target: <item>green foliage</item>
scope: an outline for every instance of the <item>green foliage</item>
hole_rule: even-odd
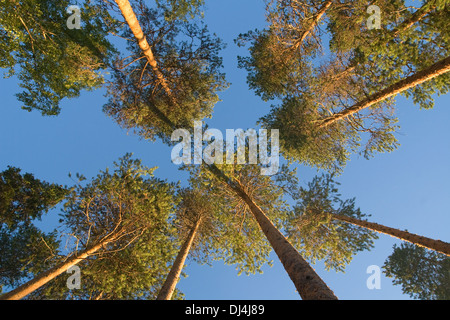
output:
[[[32,220],[40,219],[42,215],[63,200],[69,191],[66,187],[50,183],[37,179],[30,173],[21,174],[21,169],[8,166],[8,169],[0,173],[0,223],[5,224],[12,229],[16,228],[20,224],[30,224]]]
[[[114,170],[107,169],[101,172],[87,184],[76,186],[68,197],[62,216],[62,225],[74,241],[69,238],[68,243],[72,252],[83,250],[99,243],[107,237],[112,237],[112,242],[79,264],[82,276],[81,289],[69,291],[62,279],[55,283],[51,282],[30,296],[30,299],[50,298],[59,299],[89,299],[97,297],[104,299],[154,299],[168,271],[168,265],[176,253],[176,243],[171,241],[176,231],[169,222],[176,206],[175,185],[153,177],[154,168],[149,168],[142,165],[140,160],[132,159],[130,153],[114,163]]]
[[[128,42],[128,50],[132,53],[129,60],[124,59],[117,62],[115,71],[108,91],[109,101],[104,107],[104,111],[118,122],[122,127],[137,131],[139,135],[147,139],[152,139],[156,137],[167,138],[172,132],[174,127],[191,127],[194,120],[200,120],[206,117],[210,117],[214,106],[219,100],[217,92],[227,87],[224,74],[221,73],[222,59],[219,55],[219,51],[223,48],[223,43],[213,35],[209,34],[207,27],[190,21],[176,20],[166,20],[162,9],[148,8],[144,6],[136,13],[141,15],[139,22],[158,64],[157,67],[163,75],[175,101],[169,96],[143,55],[139,46],[134,40]],[[133,38],[128,30],[123,36]]]
[[[238,67],[244,69],[248,72],[247,81],[250,88],[265,101],[267,101],[284,96],[296,91],[299,87],[298,80],[309,76],[309,67],[305,61],[298,52],[283,50],[277,38],[272,35],[269,31],[265,30],[261,31],[255,30],[239,36],[235,41],[241,48],[251,41],[252,45],[249,50],[250,57],[238,56]]]
[[[2,286],[14,287],[19,285],[26,279],[33,275],[46,270],[52,265],[57,257],[59,243],[56,238],[56,232],[46,234],[31,224],[23,225],[14,229],[9,228],[6,224],[0,225],[0,294],[2,291]]]
[[[339,10],[330,10],[330,23],[328,27],[331,37],[330,46],[331,50],[349,53],[353,65],[358,65],[356,72],[359,81],[367,86],[366,92],[373,93],[423,69],[448,56],[449,50],[449,26],[446,22],[449,12],[445,2],[433,0],[423,1],[422,6],[418,8],[407,7],[403,1],[393,1],[379,0],[372,3],[380,7],[382,29],[367,30],[365,19],[369,16],[365,12],[366,4],[361,3],[357,6],[353,3],[346,8]],[[435,93],[443,94],[448,91],[448,75],[444,75],[406,91],[402,94],[408,97],[412,96],[413,102],[423,108],[433,108],[433,97]],[[422,13],[426,14],[419,20],[413,18]]]
[[[213,211],[213,215],[217,228],[211,239],[211,245],[214,249],[209,251],[216,257],[223,260],[226,264],[235,265],[238,273],[252,274],[257,272],[262,274],[262,268],[266,263],[273,264],[268,259],[272,248],[257,223],[247,205],[236,193],[231,187],[234,183],[241,185],[253,200],[268,216],[277,227],[281,227],[283,219],[287,216],[288,207],[283,197],[285,193],[283,188],[289,185],[295,173],[285,170],[272,177],[261,175],[259,165],[241,165],[224,163],[211,170],[205,165],[191,166],[186,168],[191,172],[190,185],[196,190],[201,190],[206,196]],[[213,173],[221,171],[219,176]]]
[[[370,3],[380,7],[382,28],[369,30],[366,22],[370,15],[366,12],[368,3],[349,1],[333,2],[318,23],[311,28],[311,21],[325,1],[275,0],[268,3],[267,12],[268,28],[262,31],[255,31],[242,35],[236,40],[239,45],[249,44],[249,56],[238,58],[240,67],[246,69],[249,87],[265,100],[277,99],[281,102],[259,121],[267,127],[280,128],[281,149],[285,156],[301,163],[334,172],[342,170],[351,154],[358,153],[368,159],[379,152],[392,152],[399,145],[394,133],[399,129],[394,112],[395,101],[392,97],[323,128],[318,127],[321,120],[348,108],[387,87],[430,66],[448,55],[449,25],[445,23],[448,10],[443,1],[427,0],[417,12],[402,1],[389,1],[381,0]],[[401,93],[423,108],[432,108],[434,95],[447,93],[449,86],[447,73]],[[301,41],[303,34],[308,31],[308,35]]]
[[[221,227],[217,219],[213,204],[208,194],[203,190],[188,188],[183,188],[178,192],[179,202],[176,212],[176,217],[173,222],[177,230],[180,247],[185,240],[198,221],[200,221],[192,246],[189,252],[189,258],[197,263],[204,264],[211,264],[212,261],[218,259],[218,253],[215,244],[217,238],[221,236]]]
[[[351,137],[352,132],[347,132],[339,127],[335,126],[321,130],[316,127],[313,121],[318,118],[315,113],[313,99],[305,96],[298,98],[291,97],[284,99],[281,106],[273,106],[269,114],[261,118],[259,122],[263,127],[270,128],[279,128],[280,150],[285,158],[301,162],[307,165],[314,166],[334,172],[339,171],[345,164],[350,154],[349,149],[353,151],[357,146],[359,142],[357,136]]]
[[[355,207],[355,199],[342,200],[337,188],[338,183],[334,181],[331,175],[317,176],[308,184],[308,188],[299,187],[297,196],[298,200],[286,223],[285,229],[290,242],[301,250],[302,255],[314,263],[318,260],[323,260],[326,268],[343,272],[354,256],[360,251],[369,250],[374,246],[373,240],[378,238],[375,232],[333,219],[333,215],[342,215],[361,219],[367,216],[361,213],[360,209]]]
[[[63,200],[69,191],[67,188],[36,179],[31,173],[21,174],[20,168],[9,167],[0,174],[0,291],[4,285],[12,287],[19,285],[23,280],[37,273],[47,269],[55,260],[58,250],[59,243],[54,232],[44,233],[33,224],[51,209]]]
[[[400,246],[394,245],[392,254],[388,257],[383,266],[384,272],[387,277],[393,278],[394,285],[401,285],[402,291],[406,294],[415,299],[428,300],[450,300],[450,258],[443,254],[421,247],[408,243],[402,243]]]
[[[92,90],[101,86],[104,82],[104,76],[102,72],[106,67],[115,50],[107,38],[108,32],[115,28],[114,21],[104,9],[87,1],[81,4],[81,30],[67,28],[67,20],[70,15],[66,12],[67,6],[77,4],[66,0],[58,1],[2,0],[0,8],[0,67],[7,69],[6,76],[11,76],[17,73],[20,87],[25,90],[16,96],[24,104],[23,108],[29,111],[38,110],[44,115],[57,115],[60,111],[60,103],[63,98],[77,98],[82,90]]]
[[[205,1],[203,0],[156,0],[157,6],[163,8],[165,11],[165,19],[172,21],[178,19],[182,19],[186,20],[189,18],[194,18],[199,15],[203,15],[200,8],[204,5]]]

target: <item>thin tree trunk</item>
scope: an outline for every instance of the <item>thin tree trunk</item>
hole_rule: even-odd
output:
[[[105,238],[104,240],[88,249],[70,258],[66,261],[42,273],[33,279],[13,290],[1,296],[0,295],[0,300],[19,300],[36,290],[55,278],[59,275],[66,271],[71,267],[79,263],[85,259],[99,251],[102,248],[112,241],[112,238]]]
[[[300,254],[288,241],[284,236],[273,224],[264,213],[243,190],[240,188],[236,191],[247,204],[263,232],[270,243],[300,295],[303,300],[336,300],[338,299],[331,290],[309,264]]]
[[[360,111],[370,106],[409,89],[434,78],[446,73],[450,71],[450,57],[446,57],[431,66],[408,77],[376,93],[348,108],[344,109],[344,110],[326,118],[319,120],[318,123],[319,128],[323,128],[333,123]]]
[[[194,226],[188,235],[180,250],[162,287],[156,299],[157,300],[171,300],[174,291],[187,257],[191,248],[199,227],[201,223],[201,219],[199,219]]]
[[[430,3],[435,1],[430,1],[424,5],[412,14],[409,18],[404,21],[396,28],[392,31],[392,35],[395,37],[396,36],[400,33],[408,29],[416,23],[420,21],[422,19],[428,14],[436,8],[436,6]]]
[[[331,0],[327,1],[326,1],[318,11],[312,22],[302,34],[299,40],[294,44],[293,49],[296,50],[304,41],[308,35],[309,35],[320,20],[330,6],[331,6],[332,2]]]
[[[160,70],[157,63],[150,46],[148,43],[135,14],[128,0],[115,0],[121,12],[132,32],[138,42],[140,48],[147,59],[154,73],[157,77],[161,85],[175,107],[176,101],[168,84],[163,74]]]
[[[440,240],[436,240],[421,236],[397,229],[378,224],[377,223],[369,222],[346,216],[341,215],[331,214],[331,216],[333,219],[342,221],[377,232],[389,235],[414,244],[420,246],[445,254],[450,257],[450,243],[444,242]]]

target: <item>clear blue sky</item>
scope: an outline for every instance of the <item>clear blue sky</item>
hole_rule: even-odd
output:
[[[344,197],[356,197],[358,206],[365,212],[372,215],[371,221],[403,229],[432,238],[450,241],[449,229],[450,221],[448,202],[450,194],[450,126],[450,99],[448,95],[436,98],[436,107],[431,110],[422,110],[403,98],[398,98],[397,111],[401,127],[398,137],[401,147],[392,153],[378,155],[369,161],[356,156],[351,160],[338,180],[342,184],[340,190]],[[9,165],[19,167],[41,179],[68,185],[73,184],[67,173],[82,173],[88,178],[95,175],[127,152],[133,152],[135,157],[141,158],[146,165],[159,167],[155,174],[173,181],[185,179],[185,174],[170,162],[170,148],[158,142],[152,143],[141,140],[136,136],[123,130],[111,119],[102,113],[102,106],[106,100],[103,90],[83,93],[79,99],[63,101],[61,114],[57,117],[43,117],[37,112],[22,111],[14,95],[20,91],[15,78],[0,80],[1,99],[0,106],[0,170],[4,170]],[[255,128],[257,119],[268,112],[270,105],[261,101],[246,85],[246,71],[237,69],[237,55],[246,55],[245,49],[237,48],[233,42],[238,34],[256,28],[263,28],[265,21],[263,0],[207,0],[206,20],[210,30],[217,33],[228,45],[223,52],[225,71],[232,86],[220,96],[223,101],[216,106],[212,119],[207,121],[210,127],[220,129]],[[211,267],[189,263],[185,270],[189,276],[179,282],[179,287],[185,294],[187,299],[300,299],[294,287],[274,253],[274,267],[265,267],[262,275],[238,276],[234,266],[225,266],[219,261]],[[368,265],[381,266],[392,251],[392,246],[401,241],[381,234],[372,251],[359,253],[347,268],[345,273],[326,272],[320,262],[313,267],[340,299],[410,299],[397,287],[392,285],[391,279],[382,276],[380,290],[369,290],[366,285]],[[312,168],[299,167],[300,182],[308,183],[316,172]],[[54,221],[50,217],[41,224],[43,228],[54,228]]]

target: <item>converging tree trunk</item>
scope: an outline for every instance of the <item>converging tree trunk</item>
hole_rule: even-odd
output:
[[[450,256],[450,243],[444,242],[440,240],[436,240],[421,236],[397,229],[371,222],[365,221],[350,217],[341,215],[331,214],[333,219],[342,221],[353,224],[357,226],[372,230],[381,233],[389,235],[425,248],[433,250]]]
[[[318,123],[319,128],[323,128],[328,126],[335,122],[340,120],[371,106],[388,98],[396,95],[420,84],[446,73],[450,71],[450,57],[446,57],[431,66],[408,77],[372,95],[350,107],[323,119],[319,120]]]
[[[185,262],[193,243],[199,227],[201,223],[201,219],[199,219],[191,230],[183,244],[178,254],[164,283],[156,299],[157,300],[171,300],[174,291],[177,283],[180,277]]]
[[[19,300],[46,284],[73,266],[76,265],[85,259],[91,256],[97,252],[104,247],[113,240],[110,236],[102,241],[86,250],[79,253],[71,257],[66,261],[42,273],[33,279],[13,290],[1,296],[0,295],[0,300]]]
[[[234,185],[228,180],[228,185],[232,188],[237,195],[243,199],[250,209],[262,230],[268,239],[298,291],[303,300],[337,300],[337,298],[313,269],[302,257],[297,250],[293,247],[276,227],[272,223],[263,212],[244,191],[243,189]],[[132,8],[127,0],[115,0],[119,6],[129,25],[139,43],[141,50],[146,51],[147,53],[151,52],[146,41]],[[206,166],[217,178],[224,179],[224,174],[215,165],[208,165],[203,161]],[[153,54],[147,59],[154,59]]]
[[[270,243],[300,295],[303,300],[336,300],[338,299],[330,288],[325,283],[309,264],[273,224],[264,213],[240,187],[236,191],[249,207],[260,227]]]

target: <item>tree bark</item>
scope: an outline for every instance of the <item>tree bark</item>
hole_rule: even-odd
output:
[[[338,299],[331,290],[309,264],[300,254],[288,241],[284,236],[273,224],[264,213],[240,187],[235,190],[247,204],[263,232],[270,243],[300,295],[303,300],[336,300]]]
[[[414,234],[408,232],[371,222],[365,221],[350,217],[341,215],[331,214],[332,219],[343,221],[361,227],[380,233],[386,234],[414,244],[420,246],[445,254],[450,257],[450,243],[444,242],[440,240],[436,240],[418,235]]]
[[[135,14],[128,0],[115,0],[116,3],[121,11],[121,12],[138,43],[140,48],[145,56],[153,71],[170,100],[175,107],[177,105],[176,101],[168,84],[163,74],[159,68],[150,46],[148,43]]]
[[[33,279],[13,290],[0,296],[0,300],[19,300],[36,290],[55,278],[59,275],[66,271],[71,267],[79,263],[85,259],[99,251],[102,248],[112,241],[112,238],[106,238],[99,243],[80,253],[75,255],[64,262],[42,273]]]
[[[446,57],[431,66],[408,77],[380,91],[357,103],[351,107],[347,108],[342,111],[325,118],[318,121],[319,128],[323,128],[328,126],[335,122],[347,117],[383,100],[396,95],[420,84],[446,73],[450,71],[450,57]]]
[[[277,254],[302,298],[306,300],[336,300],[338,299],[311,267],[266,216],[263,212],[241,188],[236,188],[227,178],[222,171],[218,169],[215,165],[208,165],[203,160],[203,164],[217,177],[221,180],[225,181],[236,193],[239,196],[246,202],[258,223]],[[131,29],[135,28],[135,36],[138,40],[141,48],[144,51],[151,52],[150,48],[146,44],[145,38],[140,29],[139,24],[128,1],[124,0],[116,0],[119,6],[123,8],[122,13],[125,16],[129,16],[130,18],[128,23]]]
[[[180,250],[162,287],[156,299],[157,300],[171,300],[174,291],[187,257],[191,248],[199,227],[201,223],[201,219],[199,219],[194,226],[188,235]]]

